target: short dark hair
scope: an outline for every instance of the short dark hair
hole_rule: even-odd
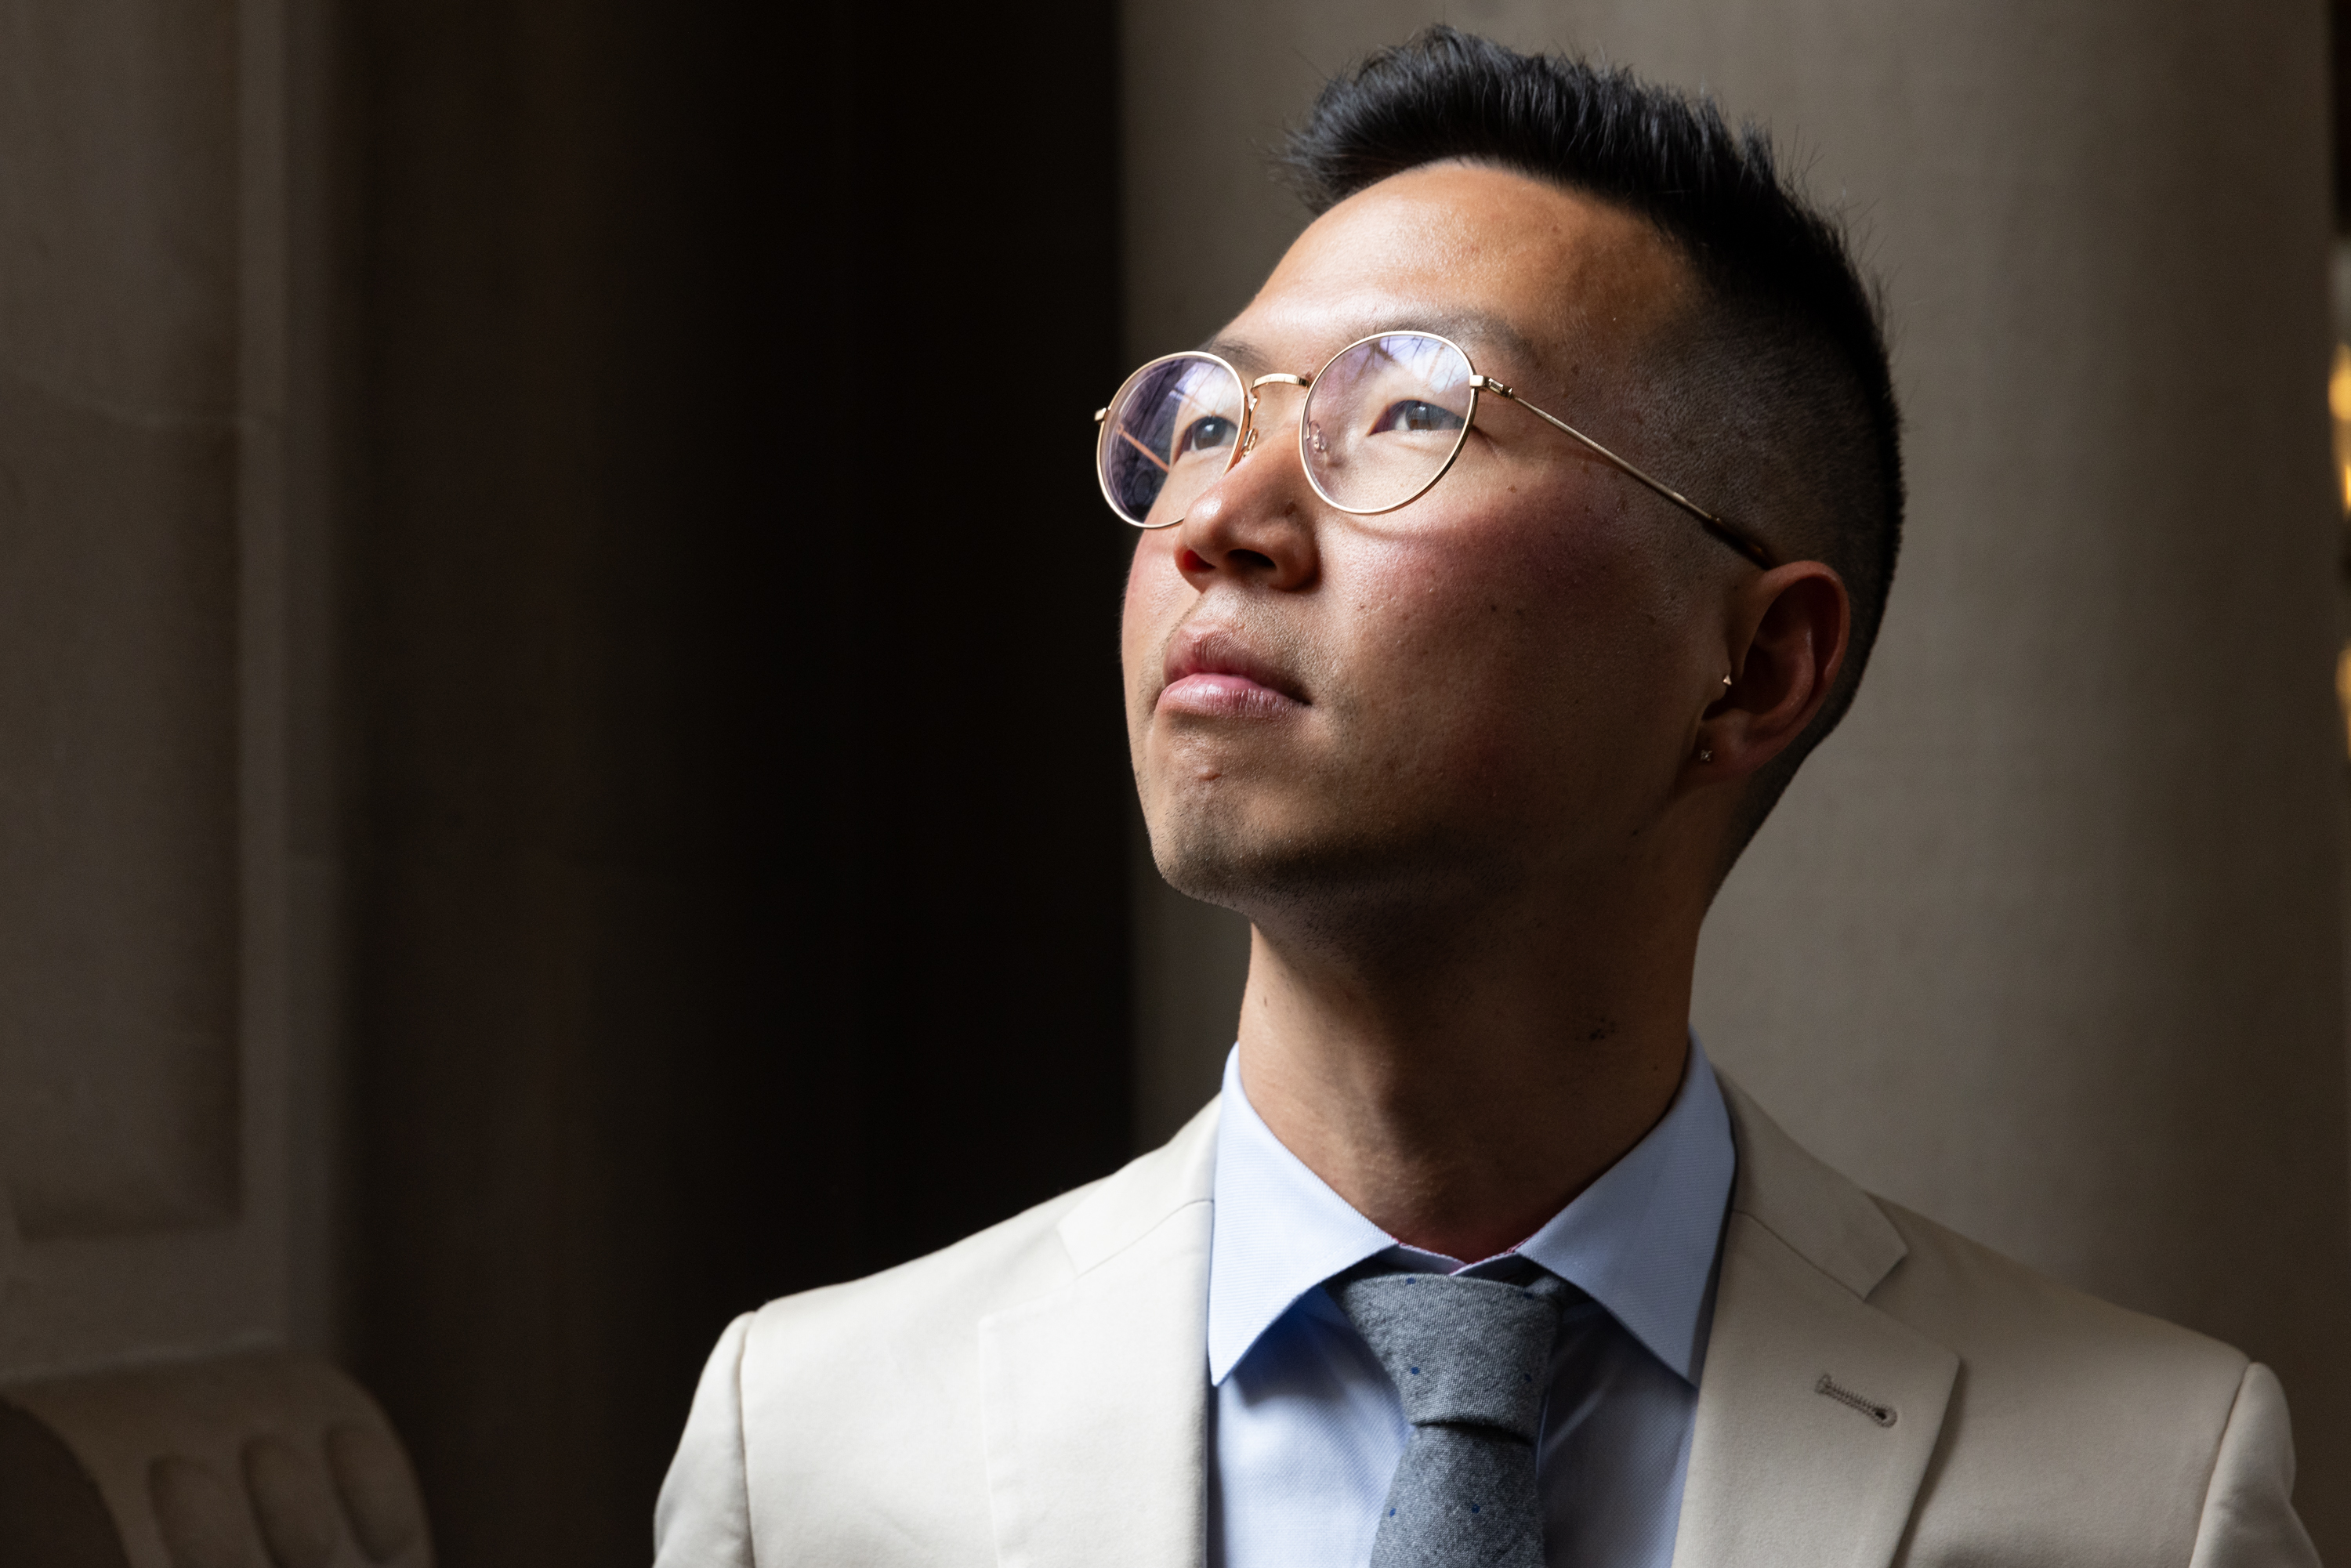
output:
[[[1459,160],[1495,165],[1592,195],[1646,218],[1686,256],[1702,287],[1701,317],[1667,348],[1661,382],[1667,424],[1705,457],[1717,487],[1700,501],[1762,528],[1773,544],[1825,560],[1844,579],[1853,600],[1851,642],[1839,680],[1810,728],[1754,779],[1720,871],[1742,851],[1810,751],[1848,710],[1881,622],[1899,546],[1904,503],[1898,411],[1890,374],[1879,293],[1856,263],[1844,223],[1813,204],[1780,165],[1767,133],[1750,122],[1734,133],[1714,103],[1573,57],[1526,54],[1440,24],[1332,78],[1286,142],[1279,164],[1315,214],[1387,177],[1428,163]]]

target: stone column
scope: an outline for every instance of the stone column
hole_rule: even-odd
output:
[[[1712,1052],[1807,1144],[1870,1186],[2099,1294],[2221,1335],[2277,1365],[2296,1405],[2304,1510],[2323,1551],[2351,1549],[2351,1388],[2340,1343],[2351,1291],[2346,1194],[2341,726],[2331,710],[2335,515],[2326,460],[2327,50],[2323,10],[2188,3],[1878,7],[1822,0],[1620,4],[1464,4],[1450,19],[1515,44],[1604,55],[1766,120],[1820,193],[1844,205],[1891,297],[1912,496],[1910,534],[1876,663],[1846,728],[1814,758],[1725,890],[1704,942],[1695,1016]],[[1325,72],[1431,18],[1408,5],[1209,0],[1205,8],[1126,7],[1130,352],[1188,344],[1244,300],[1302,218],[1256,158]],[[1138,1124],[1152,1133],[1211,1086],[1240,972],[1235,924],[1169,895],[1144,873]]]
[[[146,0],[61,6],[0,1],[0,1380],[270,1343],[324,1347],[333,1340],[337,877],[329,695],[327,469],[319,398],[317,10],[270,0],[198,7]]]

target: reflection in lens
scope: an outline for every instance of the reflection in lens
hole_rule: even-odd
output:
[[[1404,399],[1393,404],[1372,422],[1373,434],[1390,433],[1415,434],[1444,433],[1460,429],[1465,422],[1461,417],[1426,401],[1418,399]]]
[[[1243,392],[1237,375],[1220,362],[1203,355],[1181,354],[1152,362],[1132,376],[1108,411],[1097,455],[1102,486],[1113,507],[1126,521],[1147,528],[1178,521],[1192,498],[1228,467],[1242,419]]]
[[[1411,500],[1442,474],[1465,438],[1473,394],[1470,365],[1461,350],[1444,340],[1422,333],[1395,333],[1370,340],[1345,350],[1315,379],[1303,413],[1302,449],[1309,475],[1319,491],[1334,505],[1356,513],[1385,510]]]

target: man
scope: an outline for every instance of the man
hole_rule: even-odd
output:
[[[867,1281],[779,1301],[729,1328],[707,1370],[656,1518],[661,1564],[1464,1564],[2306,1563],[2283,1398],[2273,1375],[2225,1345],[2087,1300],[1855,1187],[1810,1158],[1710,1067],[1687,1026],[1694,951],[1711,894],[1800,762],[1850,704],[1891,581],[1901,503],[1896,413],[1876,311],[1839,236],[1714,110],[1611,73],[1436,29],[1326,89],[1290,153],[1317,218],[1213,344],[1145,365],[1102,413],[1104,496],[1139,533],[1123,622],[1132,755],[1159,868],[1173,884],[1253,921],[1251,974],[1222,1096],[1161,1151],[954,1248]]]

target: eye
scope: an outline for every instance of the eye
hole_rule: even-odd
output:
[[[1176,454],[1178,458],[1188,454],[1228,447],[1237,434],[1236,422],[1218,416],[1211,415],[1194,421],[1184,432],[1176,445]]]
[[[1463,423],[1462,417],[1448,410],[1423,400],[1404,400],[1389,405],[1374,423],[1373,433],[1399,432],[1414,433],[1449,432],[1461,429]]]

